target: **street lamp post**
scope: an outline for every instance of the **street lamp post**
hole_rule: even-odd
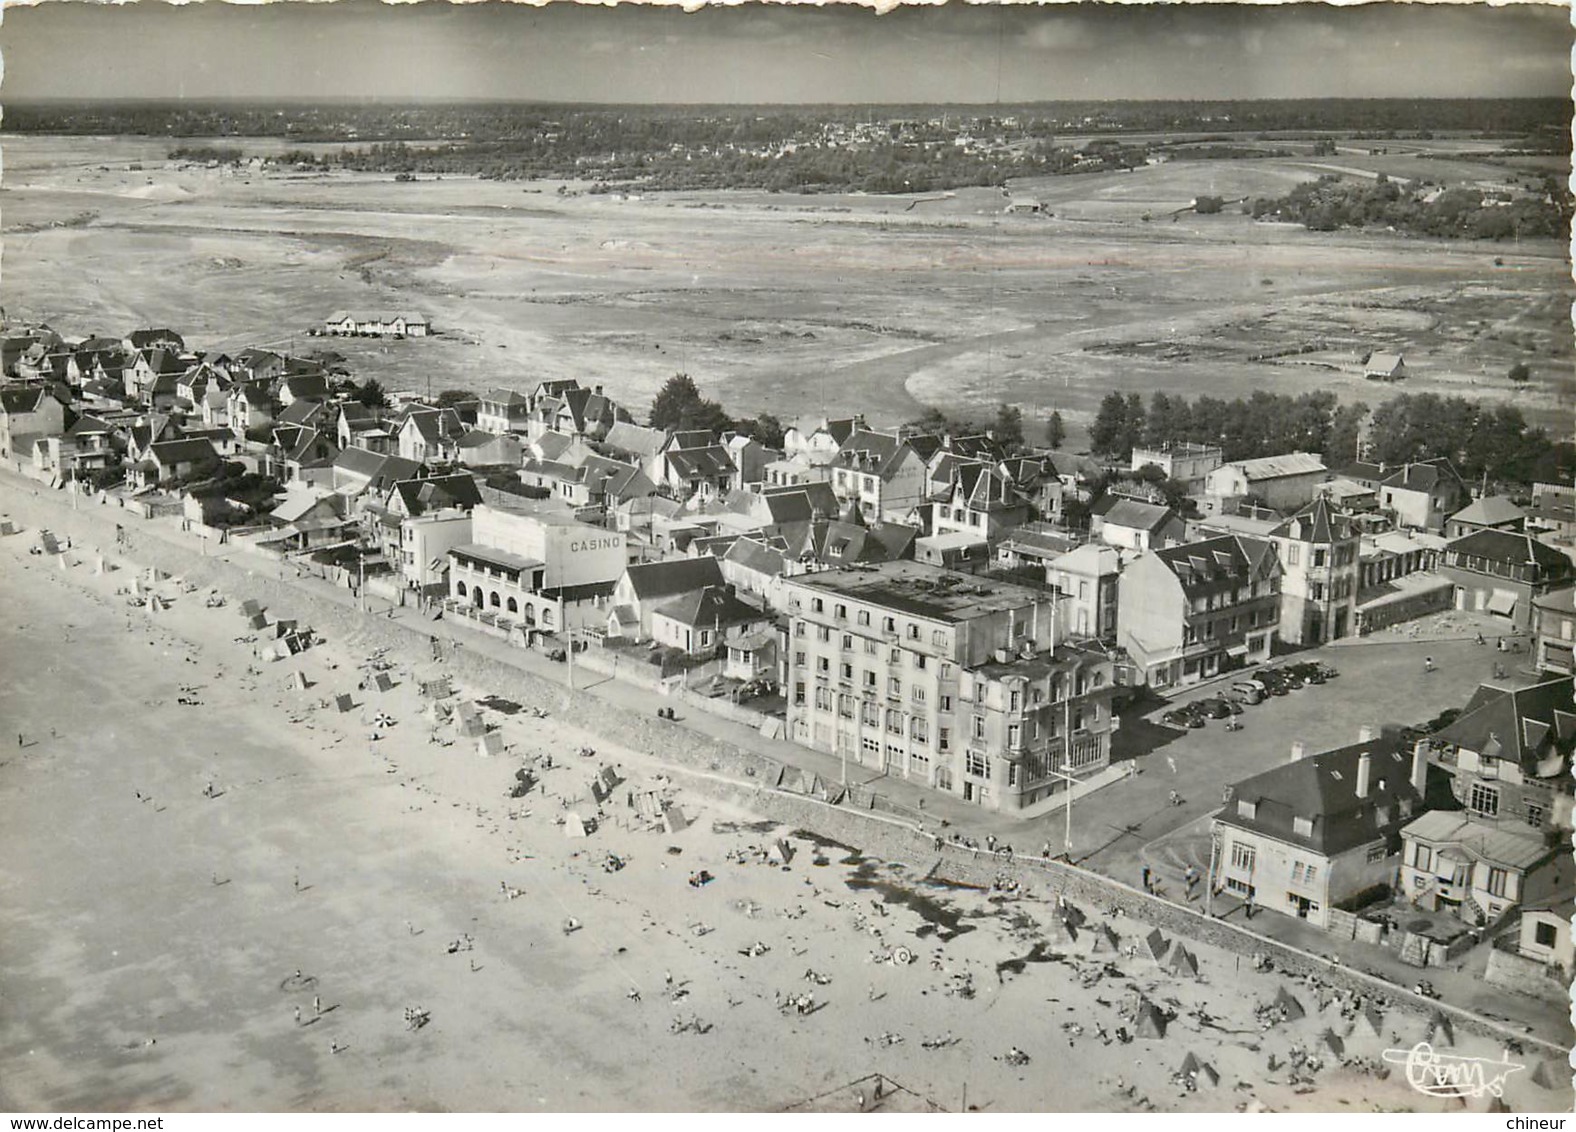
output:
[[[1072,844],[1071,839],[1071,825],[1072,791],[1073,787],[1078,780],[1072,773],[1070,760],[1060,768],[1047,771],[1050,776],[1058,778],[1065,783],[1067,793],[1063,804],[1064,816],[1064,853],[1071,859]]]

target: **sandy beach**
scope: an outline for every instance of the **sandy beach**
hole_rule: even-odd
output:
[[[419,685],[443,672],[429,656],[367,656],[332,638],[284,661],[257,655],[272,631],[249,632],[235,592],[218,609],[168,577],[152,585],[169,606],[148,612],[148,574],[130,560],[74,546],[63,568],[29,530],[0,540],[0,565],[15,614],[0,629],[0,710],[19,734],[0,758],[7,930],[0,939],[0,1105],[15,1110],[725,1110],[926,1108],[987,1110],[1459,1109],[1413,1091],[1379,1056],[1429,1037],[1422,1017],[1385,1010],[1376,1029],[1357,1005],[1223,951],[1191,946],[1199,977],[1156,963],[1141,944],[1148,927],[1085,908],[1068,915],[1042,896],[927,885],[900,869],[717,802],[688,774],[532,711],[482,707],[503,748],[491,757],[434,715]],[[1505,1089],[1514,1110],[1569,1109],[1572,1096],[1533,1083],[1540,1052],[1529,1048]],[[652,798],[678,806],[691,825],[672,834],[650,821]],[[1504,1047],[1458,1032],[1449,1052],[1498,1059]],[[598,811],[591,779],[606,765],[619,780]],[[1134,1013],[1141,998],[1161,1012],[1164,1038]],[[587,838],[566,835],[567,813],[598,821]],[[521,767],[540,779],[522,798],[508,797]],[[383,664],[393,687],[378,692],[368,660]],[[1265,1012],[1284,987],[1299,1010]],[[1094,950],[1102,923],[1115,931],[1114,949]],[[1178,1075],[1188,1054],[1208,1069]],[[456,704],[489,691],[462,687]]]

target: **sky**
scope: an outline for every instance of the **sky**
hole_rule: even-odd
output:
[[[608,102],[786,103],[867,102],[985,103],[1064,99],[1411,97],[1563,95],[1570,92],[1570,9],[1555,5],[1376,4],[1339,8],[1309,3],[1276,6],[1028,4],[907,7],[881,14],[842,3],[820,6],[745,4],[694,11],[654,6],[422,2],[389,5],[370,0],[249,5],[204,2],[175,6],[151,0],[115,5],[51,0],[24,7],[5,6],[0,36],[5,66],[0,98],[355,98],[407,101],[434,98]]]

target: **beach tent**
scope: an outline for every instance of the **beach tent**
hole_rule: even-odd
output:
[[[452,695],[449,680],[445,678],[438,678],[421,683],[421,693],[424,697],[432,699],[444,699]]]
[[[1198,965],[1196,957],[1178,940],[1174,946],[1166,965],[1171,972],[1180,976],[1188,978],[1198,978]]]
[[[1429,1020],[1425,1040],[1436,1046],[1455,1046],[1453,1024],[1448,1017],[1441,1013],[1436,1011]]]
[[[374,675],[373,683],[377,691],[382,692],[389,692],[394,686],[393,681],[387,673],[383,672],[379,672]]]
[[[1147,999],[1140,997],[1134,1016],[1134,1033],[1139,1037],[1159,1039],[1164,1038],[1168,1021],[1158,1007]]]
[[[158,597],[150,594],[147,599],[146,607],[149,613],[157,613],[162,611],[162,606]]]
[[[276,635],[281,637],[289,635],[296,632],[298,627],[298,622],[294,619],[286,619],[282,618],[275,621]]]
[[[267,623],[266,618],[263,614],[259,613],[250,617],[248,621],[248,627],[253,630],[261,630],[267,627]]]
[[[664,829],[668,834],[676,834],[686,829],[689,823],[681,808],[676,805],[669,805],[663,808],[662,814]]]
[[[1110,925],[1100,922],[1088,935],[1088,951],[1090,955],[1107,954],[1117,954],[1120,950],[1120,938]],[[1063,918],[1070,932],[1075,931],[1072,924]]]
[[[477,715],[467,718],[462,715],[456,720],[456,726],[460,735],[466,738],[478,738],[486,733],[486,725]]]
[[[335,702],[337,710],[342,713],[348,712],[354,709],[355,705],[350,694],[342,693],[336,695]]]
[[[570,838],[584,838],[588,836],[588,830],[586,824],[577,813],[570,811],[565,814],[564,823],[565,835]]]
[[[477,746],[477,751],[480,756],[487,757],[502,753],[504,746],[502,733],[497,731],[489,731],[478,737]]]
[[[786,866],[791,863],[794,853],[790,844],[784,839],[778,838],[768,852],[770,859],[775,863]]]
[[[1081,927],[1087,922],[1087,916],[1078,906],[1069,901],[1061,900],[1058,905],[1058,913],[1067,927],[1074,929]]]
[[[240,611],[243,617],[249,620],[256,617],[262,612],[262,608],[256,599],[248,599],[240,605]]]
[[[1149,957],[1157,963],[1161,961],[1168,947],[1168,943],[1160,929],[1154,928],[1144,938],[1142,948]]]
[[[1359,1017],[1357,1027],[1370,1033],[1375,1037],[1384,1037],[1384,1018],[1381,1012],[1370,1003],[1365,1005]]]
[[[1204,1086],[1213,1086],[1219,1083],[1219,1075],[1212,1065],[1198,1058],[1193,1052],[1189,1051],[1181,1064],[1179,1071],[1183,1076],[1192,1077],[1197,1085]]]
[[[12,521],[8,520],[0,520],[0,536],[9,536],[15,534],[18,529]]]
[[[1543,1089],[1563,1092],[1571,1088],[1573,1073],[1569,1063],[1550,1058],[1541,1061],[1534,1068],[1530,1076],[1531,1081]]]
[[[606,791],[610,792],[622,781],[612,765],[605,764],[598,770],[598,778]]]
[[[310,684],[304,672],[300,670],[296,670],[293,674],[293,685],[298,690],[305,690],[309,688]]]
[[[1283,984],[1278,990],[1272,1005],[1282,1010],[1286,1018],[1293,1021],[1306,1017],[1306,1011],[1298,1000],[1290,994]]]
[[[1345,1058],[1345,1044],[1342,1038],[1335,1033],[1333,1029],[1327,1027],[1320,1036],[1320,1041],[1336,1058]]]

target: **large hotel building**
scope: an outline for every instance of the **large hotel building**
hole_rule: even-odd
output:
[[[1056,594],[904,561],[875,567],[825,571],[784,580],[783,598],[789,618],[788,715],[791,738],[803,745],[1000,810],[1019,810],[1067,787],[1068,774],[1081,779],[1109,765],[1114,664],[1095,644],[1058,643]]]

